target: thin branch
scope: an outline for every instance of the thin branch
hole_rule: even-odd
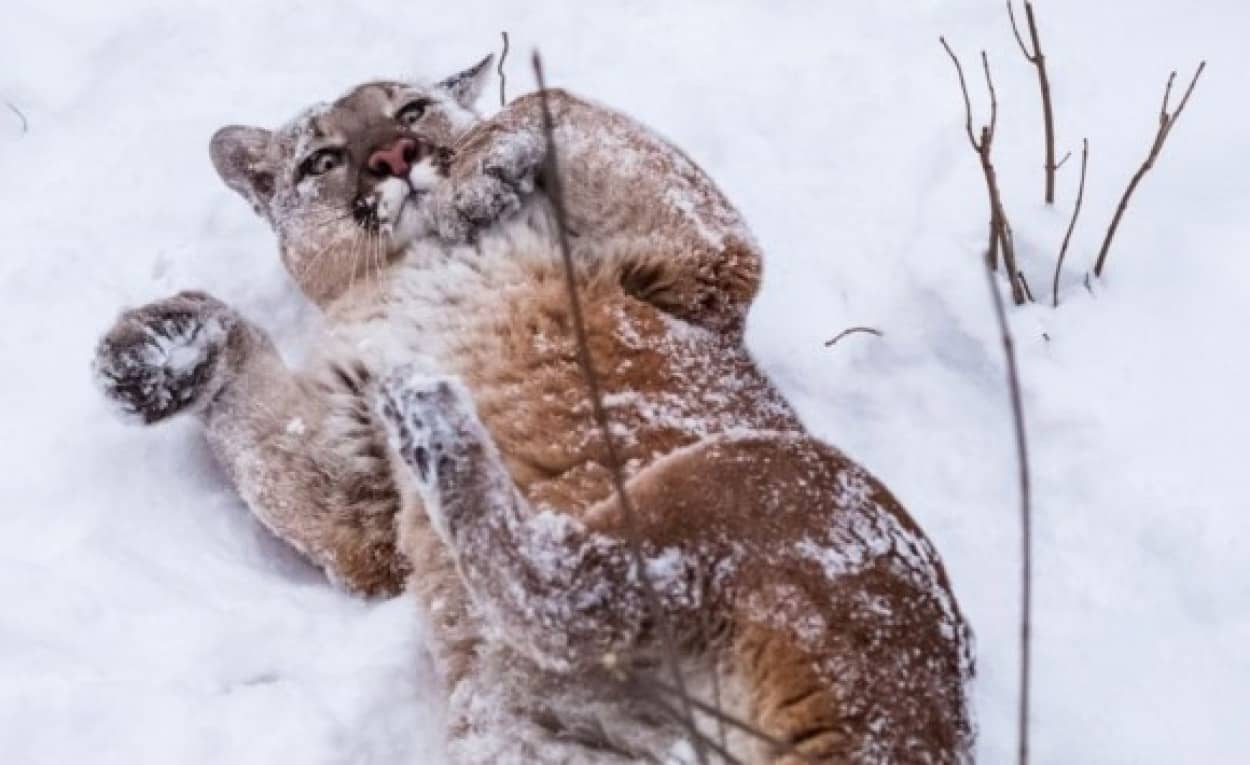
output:
[[[1206,61],[1201,61],[1180,103],[1174,112],[1168,113],[1168,105],[1176,73],[1172,72],[1168,79],[1159,116],[1159,127],[1147,158],[1132,178],[1121,199],[1103,242],[1094,269],[1094,276],[1101,277],[1113,238],[1132,195],[1145,174],[1153,167],[1169,134],[1186,106],[1199,78],[1205,69]]]
[[[1007,371],[1007,377],[1016,446],[1021,509],[1021,566],[1020,675],[1018,709],[1018,765],[1026,765],[1028,761],[1029,733],[1028,726],[1030,698],[1032,546],[1031,487],[1027,440],[1018,372],[1013,341],[1002,302],[992,272],[987,271],[987,283],[991,294],[996,320],[1000,331]]]
[[[1081,170],[1077,196],[1072,216],[1060,249],[1055,270],[1052,289],[1052,307],[1058,307],[1058,290],[1061,271],[1068,247],[1081,210],[1086,176],[1088,153],[1088,139],[1083,139]]]
[[[509,50],[509,37],[507,31],[501,31],[502,40],[503,44],[501,56],[497,64],[497,71],[499,78],[499,85],[500,107],[506,106],[506,75],[504,70],[504,66]]]
[[[746,765],[743,761],[731,753],[725,745],[723,734],[719,743],[700,731],[696,729],[693,735],[699,738],[702,744],[723,760],[728,765]],[[652,694],[647,698],[648,703],[656,707],[664,714],[674,720],[681,721],[681,713],[656,694]]]
[[[1023,273],[1024,272],[1017,272],[1017,277],[1028,302],[1035,302],[1034,296],[1028,283]]]
[[[1055,163],[1055,140],[1053,110],[1050,83],[1046,66],[1046,59],[1041,47],[1040,38],[1032,3],[1026,0],[1024,4],[1027,20],[1031,45],[1031,51],[1023,40],[1014,15],[1013,5],[1015,0],[1007,0],[1007,8],[1013,33],[1025,58],[1034,66],[1037,72],[1043,110],[1043,116],[1045,163],[1045,182],[1044,201],[1049,205],[1054,203],[1055,172],[1062,163]]]
[[[1171,92],[1174,84],[1175,78],[1177,73],[1174,69],[1170,74],[1166,84],[1162,104],[1160,110],[1160,126],[1166,125],[1168,115],[1167,111]]]
[[[732,761],[736,761],[728,751],[725,731],[726,725],[768,746],[773,755],[792,757],[804,762],[815,762],[814,758],[796,751],[796,744],[775,737],[746,721],[723,710],[718,698],[711,704],[687,695],[693,710],[714,719],[719,731],[719,746],[709,744],[715,753]],[[660,694],[681,697],[683,691],[653,676],[640,677],[626,672],[613,653],[604,657],[603,665],[622,685],[623,690],[635,697],[664,708],[675,721],[686,723],[683,719],[664,703]],[[695,727],[686,726],[691,735],[699,737],[706,742],[712,740]],[[716,673],[713,673],[713,688],[717,687]]]
[[[1056,171],[1062,167],[1072,156],[1072,151],[1067,151],[1064,156],[1055,166]]]
[[[965,129],[969,140],[974,150],[980,153],[981,147],[974,135],[972,128],[972,116],[970,100],[963,70],[960,62],[956,55],[947,43],[944,37],[938,38],[956,67],[965,107]]]
[[[1029,51],[1021,35],[1014,15],[1013,0],[1008,0],[1007,4],[1007,8],[1013,33],[1021,51],[1025,58],[1031,62],[1035,62],[1034,54]]]
[[[5,105],[18,117],[21,123],[21,130],[22,134],[26,134],[29,128],[29,124],[27,118],[21,110],[11,102],[5,101]]]
[[[991,117],[988,129],[989,133],[989,139],[992,141],[996,131],[998,108],[996,93],[992,79],[986,52],[982,49],[981,56],[986,81],[991,100]]]
[[[722,709],[722,701],[720,675],[718,668],[714,663],[711,673],[711,683],[713,695],[713,706],[718,711]],[[725,720],[718,716],[716,720],[718,742],[721,750],[727,750],[727,746],[726,725]]]
[[[814,762],[813,758],[796,751],[794,744],[772,736],[742,720],[696,698],[692,698],[692,704],[696,710],[726,724],[727,725],[770,747],[774,755],[795,757],[803,761]],[[677,689],[658,680],[648,679],[643,686],[634,685],[646,695],[653,695],[655,690],[673,695],[678,693]]]
[[[545,186],[552,203],[564,269],[572,322],[578,349],[578,361],[586,383],[594,417],[604,442],[608,469],[620,509],[635,572],[643,590],[654,623],[659,631],[665,658],[684,711],[686,724],[700,765],[707,765],[707,751],[695,727],[694,709],[676,653],[676,643],[643,559],[637,515],[626,489],[621,460],[603,402],[598,376],[593,365],[569,241],[562,185],[559,170],[556,144],[553,137],[554,124],[548,101],[541,60],[536,50],[533,55],[533,66],[539,89],[544,134],[546,143]]]
[[[976,138],[972,128],[971,107],[966,80],[960,61],[944,38],[940,37],[940,41],[955,66],[965,107],[965,129],[972,147],[978,156],[985,180],[990,209],[989,231],[986,258],[991,269],[996,271],[1000,250],[1016,306],[1023,304],[1026,298],[1015,259],[1014,241],[1003,205],[991,156],[997,121],[997,98],[986,53],[982,51],[981,56],[986,83],[990,98],[990,122],[980,128],[980,140]]]
[[[831,339],[825,342],[825,347],[831,347],[847,336],[856,333],[867,333],[879,337],[883,337],[884,333],[880,330],[865,326],[853,326],[842,331]]]

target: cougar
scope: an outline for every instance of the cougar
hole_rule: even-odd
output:
[[[811,436],[743,345],[744,320],[760,280],[760,252],[737,211],[691,158],[630,118],[557,89],[520,97],[486,120],[471,107],[488,76],[490,58],[433,86],[383,80],[358,86],[331,104],[313,107],[275,131],[231,125],[212,137],[210,155],[225,184],[243,195],[276,233],[284,265],[302,292],[323,310],[326,330],[306,371],[288,369],[263,330],[215,297],[190,291],[123,313],[99,344],[94,368],[107,396],[125,413],[147,424],[188,412],[202,421],[212,450],[256,518],[350,591],[375,597],[411,590],[427,617],[447,708],[447,755],[453,763],[669,761],[722,751],[749,762],[963,762],[971,759],[970,638],[937,552],[887,488],[844,454]],[[553,119],[574,285],[584,310],[586,347],[576,341],[556,216],[545,174],[544,94]],[[612,444],[597,425],[578,356],[585,350],[598,377]],[[613,492],[618,469],[626,496]]]

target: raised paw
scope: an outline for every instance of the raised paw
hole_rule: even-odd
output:
[[[545,156],[545,145],[540,138],[526,134],[514,134],[500,141],[485,158],[476,159],[471,156],[459,160],[462,164],[452,170],[453,178],[443,189],[434,204],[434,228],[442,239],[455,242],[471,240],[478,231],[519,211],[525,198],[534,191],[536,175]]]
[[[445,241],[459,243],[473,240],[479,231],[516,212],[521,207],[522,199],[516,186],[497,177],[489,175],[482,175],[447,187],[445,191],[435,199],[433,209],[433,226],[438,236]]]
[[[93,367],[97,381],[106,395],[126,415],[148,424],[162,420],[206,399],[206,393],[214,388],[220,359],[230,330],[237,322],[237,314],[220,301],[202,292],[183,292],[175,296],[124,312],[97,346]]]
[[[377,407],[386,425],[390,446],[411,470],[426,510],[441,529],[445,530],[441,517],[444,493],[463,490],[465,481],[472,480],[486,453],[487,435],[476,414],[470,393],[458,379],[450,377],[430,377],[401,370],[391,375],[382,385]]]

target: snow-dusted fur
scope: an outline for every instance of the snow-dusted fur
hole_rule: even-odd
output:
[[[718,687],[724,708],[795,748],[779,756],[748,736],[730,734],[730,748],[749,761],[965,761],[972,737],[965,687],[972,670],[969,637],[936,552],[886,488],[841,453],[811,438],[742,345],[742,324],[759,279],[759,253],[735,210],[689,158],[629,119],[556,90],[552,91],[578,281],[593,355],[638,518],[643,561],[675,640],[663,647],[626,544],[628,528],[612,493],[604,443],[593,421],[580,372],[549,202],[534,186],[534,171],[543,158],[536,96],[521,97],[493,119],[456,131],[451,161],[428,164],[420,151],[408,178],[368,178],[365,169],[378,140],[439,139],[416,124],[398,129],[390,123],[412,94],[396,83],[370,84],[274,133],[235,127],[213,140],[219,169],[274,225],[291,275],[325,311],[328,330],[308,373],[288,371],[260,330],[207,295],[184,294],[127,313],[102,342],[96,366],[109,395],[150,423],[186,408],[202,419],[215,452],[255,515],[347,587],[365,593],[395,592],[406,574],[433,627],[433,653],[448,695],[448,751],[455,762],[606,762],[671,756],[682,735],[661,668],[662,649],[672,649],[703,699]],[[317,148],[296,137],[344,147],[339,164],[309,180],[292,174]]]

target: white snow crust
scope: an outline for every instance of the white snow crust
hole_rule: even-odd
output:
[[[6,763],[437,763],[441,711],[423,655],[424,626],[409,599],[366,603],[339,592],[253,521],[213,464],[194,421],[144,428],[117,422],[89,378],[92,348],[119,310],[189,288],[209,290],[267,328],[294,363],[318,319],[281,269],[271,233],[214,174],[206,147],[213,131],[229,122],[272,126],[373,76],[438,78],[475,62],[510,31],[509,94],[530,90],[529,48],[541,46],[549,81],[626,111],[669,137],[707,170],[739,207],[766,255],[765,285],[749,320],[748,343],[812,428],[877,474],[914,514],[942,556],[976,638],[980,762],[1009,762],[1015,741],[1019,539],[1014,457],[1002,359],[980,265],[987,211],[980,171],[963,133],[962,102],[939,33],[962,55],[978,115],[987,109],[975,55],[988,49],[1001,105],[995,155],[1024,270],[1040,302],[1012,311],[1035,471],[1034,761],[1044,763],[1236,762],[1244,757],[1250,675],[1250,509],[1245,476],[1250,370],[1243,333],[1250,324],[1250,136],[1245,95],[1250,7],[1232,0],[1051,1],[1036,6],[1053,83],[1060,152],[1091,142],[1088,189],[1055,310],[1048,306],[1050,275],[1075,194],[1079,155],[1060,170],[1056,208],[1042,205],[1040,105],[1033,71],[1017,50],[1001,2],[756,3],[734,0],[681,3],[531,2],[236,4],[212,0],[9,1],[0,28],[0,97],[27,118],[0,104],[0,624],[0,735]],[[1179,69],[1178,88],[1204,57],[1210,66],[1123,222],[1104,279],[1082,286],[1121,191],[1150,146],[1167,72]],[[874,326],[884,337],[856,333],[827,349],[823,342],[851,325]]]

